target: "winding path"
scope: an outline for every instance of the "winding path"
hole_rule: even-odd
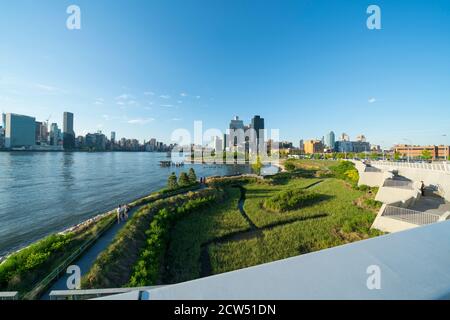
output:
[[[120,223],[116,223],[107,230],[78,258],[71,265],[77,265],[80,269],[81,273],[81,277],[88,273],[100,253],[106,249],[113,241],[118,232],[126,225],[126,221]],[[67,290],[67,279],[71,275],[64,273],[53,283],[41,297],[41,300],[50,300],[49,292],[56,290]],[[176,192],[172,194],[149,201],[135,207],[130,210],[128,220],[132,218],[133,215],[143,207],[158,200],[164,199],[183,194],[193,190],[200,190],[205,188],[205,185],[201,185],[196,189],[191,189],[180,192]]]

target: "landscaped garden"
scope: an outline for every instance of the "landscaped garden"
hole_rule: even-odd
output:
[[[95,288],[125,286],[141,286],[176,283],[307,253],[376,236],[381,233],[370,229],[380,204],[374,200],[376,189],[356,186],[358,172],[351,163],[319,160],[309,163],[302,160],[287,172],[263,179],[248,177],[216,178],[208,180],[208,188],[190,194],[167,199],[142,209],[128,224],[110,247],[99,256],[96,263],[84,280],[85,288]]]

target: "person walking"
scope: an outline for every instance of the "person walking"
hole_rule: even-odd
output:
[[[122,211],[121,205],[120,204],[116,210],[117,216],[117,220],[118,224],[120,224]]]
[[[129,209],[130,209],[128,205],[124,205],[124,219],[127,220],[128,220],[128,215]]]

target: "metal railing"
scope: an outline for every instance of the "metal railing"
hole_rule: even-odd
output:
[[[49,295],[51,300],[83,300],[97,298],[119,294],[126,293],[134,291],[143,291],[150,290],[161,287],[164,287],[164,284],[159,286],[138,287],[130,288],[115,288],[97,289],[75,290],[57,290],[51,291]]]
[[[372,166],[373,165],[380,166],[378,165],[385,166],[400,167],[407,168],[424,169],[428,170],[439,171],[450,172],[450,164],[445,162],[439,163],[434,163],[412,162],[406,162],[386,161],[371,161]]]
[[[57,267],[44,278],[29,292],[23,296],[23,299],[32,299],[39,295],[56,279],[64,272],[66,271],[67,267],[71,265],[77,258],[99,238],[103,235],[103,233],[109,229],[116,221],[115,219],[111,219],[111,221],[98,231],[95,236],[84,243],[78,248]]]
[[[382,172],[382,170],[381,169],[370,166],[366,166],[364,172]]]
[[[434,223],[438,221],[440,217],[439,215],[425,212],[417,211],[405,208],[398,207],[387,205],[382,215],[382,216],[404,221],[413,224],[420,225],[424,225]]]
[[[0,301],[3,300],[18,300],[19,294],[19,293],[15,291],[13,292],[0,292]]]
[[[383,187],[391,187],[405,189],[413,190],[413,183],[410,181],[394,180],[390,179],[386,179],[383,184]]]

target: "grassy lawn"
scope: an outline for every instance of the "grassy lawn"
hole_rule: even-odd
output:
[[[320,184],[324,183],[323,180],[315,178],[299,178],[290,180],[287,184],[274,185],[270,185],[254,183],[246,185],[246,199],[244,208],[250,218],[258,227],[262,227],[273,224],[291,220],[297,218],[309,217],[323,212],[322,207],[322,203],[317,203],[313,210],[304,210],[304,209],[279,213],[266,211],[262,206],[263,201],[283,190],[299,188],[305,188],[320,183],[315,186],[311,187],[311,190],[318,191]]]
[[[259,236],[251,239],[210,245],[209,251],[213,273],[216,274],[264,263],[323,249],[379,235],[377,231],[369,230],[375,216],[374,212],[355,205],[356,201],[365,195],[364,191],[354,190],[342,180],[329,178],[309,189],[326,196],[325,200],[300,209],[282,213],[269,212],[261,208],[260,202],[266,197],[271,196],[283,188],[292,188],[307,185],[315,179],[296,179],[285,185],[277,186],[268,186],[253,184],[247,186],[247,198],[245,206],[246,212],[259,228],[283,221],[311,217],[317,214],[326,214],[326,217],[307,219],[271,228],[264,229]]]
[[[166,257],[166,264],[167,268],[164,275],[164,283],[174,283],[191,280],[200,277],[201,266],[200,262],[201,250],[201,245],[212,239],[232,233],[249,229],[249,225],[239,212],[238,207],[240,192],[238,188],[226,188],[226,200],[210,208],[196,212],[184,217],[174,227],[171,231],[170,240]]]

